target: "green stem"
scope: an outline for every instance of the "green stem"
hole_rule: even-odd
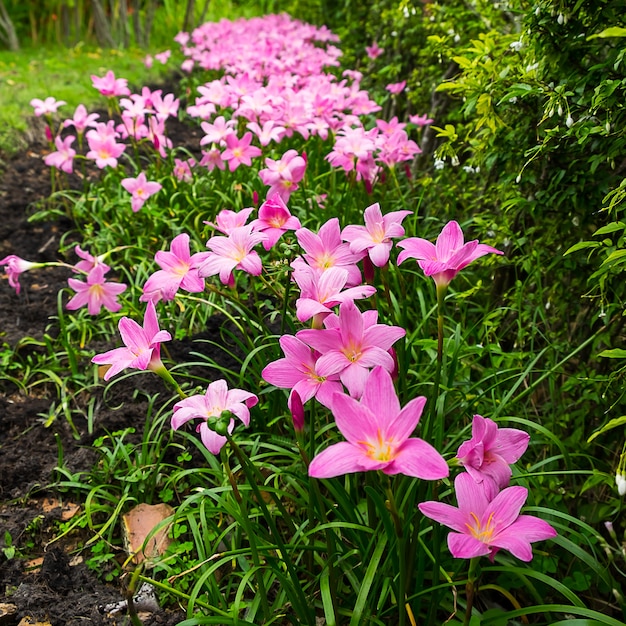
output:
[[[406,587],[407,573],[406,568],[407,558],[407,538],[403,530],[403,525],[402,518],[398,510],[389,475],[384,474],[386,494],[387,496],[387,507],[392,517],[397,537],[399,570],[398,581],[397,594],[399,626],[405,626],[407,613],[406,606]]]
[[[443,424],[437,423],[437,408],[443,361],[444,333],[444,308],[447,285],[437,285],[436,291],[437,295],[437,362],[432,392],[429,403],[429,419],[425,426],[424,435],[424,440],[429,441],[434,432],[435,437],[434,442],[435,447],[439,449],[443,440]]]
[[[476,591],[475,583],[477,578],[476,573],[477,568],[480,557],[473,557],[470,561],[467,584],[466,582],[466,592],[467,602],[465,615],[463,624],[465,626],[469,626],[471,618],[473,605]]]

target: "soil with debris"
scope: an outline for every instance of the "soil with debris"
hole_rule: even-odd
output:
[[[47,332],[51,337],[58,333],[54,318],[59,290],[67,286],[68,271],[58,267],[24,273],[20,278],[22,288],[19,296],[8,284],[7,277],[0,274],[0,369],[4,370],[0,382],[0,625],[11,626],[40,623],[55,626],[85,625],[104,626],[127,623],[126,610],[110,610],[124,601],[125,581],[118,579],[106,584],[101,572],[94,571],[86,565],[87,551],[79,549],[94,535],[86,528],[58,539],[60,522],[70,519],[77,508],[54,489],[61,449],[64,466],[72,472],[89,471],[99,459],[92,445],[98,436],[136,425],[145,415],[147,401],[133,399],[136,389],[151,395],[163,390],[161,381],[152,376],[137,376],[115,385],[113,394],[102,402],[91,435],[85,424],[76,423],[78,440],[65,419],[59,418],[49,427],[43,425],[55,398],[43,387],[36,386],[26,392],[9,376],[21,377],[12,367],[9,353],[16,348],[23,359],[41,348],[26,337],[42,341]],[[28,222],[38,203],[49,196],[51,188],[50,170],[42,161],[49,148],[43,143],[34,142],[23,152],[0,163],[0,258],[12,254],[34,261],[55,261],[62,235],[72,228],[71,220],[62,218],[46,222]],[[166,606],[155,612],[139,614],[144,625],[174,625],[186,618],[181,606]],[[199,131],[175,122],[167,130],[175,145],[199,146]],[[171,348],[182,356],[192,348],[189,342],[179,342]]]

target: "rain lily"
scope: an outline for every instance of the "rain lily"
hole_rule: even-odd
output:
[[[520,486],[508,487],[497,494],[490,502],[483,489],[466,472],[456,476],[455,485],[458,508],[444,503],[430,501],[418,504],[419,510],[427,517],[447,526],[453,530],[448,536],[448,547],[455,558],[471,558],[488,555],[491,561],[499,549],[506,549],[522,561],[531,561],[533,556],[530,543],[555,537],[557,533],[551,525],[537,517],[519,514],[528,496],[528,490]]]
[[[406,85],[406,81],[407,80],[396,83],[387,84],[386,89],[390,93],[394,95],[400,94],[405,89]]]
[[[0,267],[6,266],[5,271],[8,277],[9,285],[15,289],[17,295],[20,293],[21,287],[19,281],[20,274],[31,269],[42,267],[44,264],[31,262],[25,260],[15,255],[9,255],[0,260]]]
[[[125,150],[126,145],[116,142],[114,137],[110,136],[104,136],[100,134],[95,130],[91,130],[86,134],[90,150],[86,153],[86,158],[90,159],[95,161],[98,168],[102,169],[108,166],[115,168],[119,164],[117,160]]]
[[[126,178],[121,181],[122,186],[131,194],[131,207],[134,212],[136,212],[140,210],[148,198],[158,192],[163,187],[159,182],[147,181],[146,174],[142,172],[135,178]]]
[[[293,413],[294,394],[298,395],[299,401],[303,404],[314,397],[323,405],[330,409],[333,393],[343,393],[343,388],[337,374],[326,377],[318,375],[316,364],[319,354],[313,350],[296,336],[284,335],[278,340],[285,357],[269,364],[262,370],[262,379],[279,388],[291,389],[288,404]]]
[[[100,365],[105,364],[111,365],[103,377],[105,381],[121,371],[129,367],[133,369],[158,371],[164,367],[160,357],[160,343],[171,340],[171,333],[159,329],[154,302],[148,302],[144,318],[143,327],[133,320],[127,317],[120,319],[118,326],[125,347],[117,348],[96,356],[92,358],[92,362]]]
[[[499,428],[493,420],[474,414],[472,425],[472,438],[460,446],[457,453],[457,459],[475,481],[483,487],[488,499],[493,499],[500,489],[508,486],[512,475],[510,464],[515,463],[527,449],[530,437],[527,433],[521,430],[512,428]]]
[[[376,310],[369,310],[362,314],[351,299],[340,304],[338,316],[332,314],[324,319],[325,329],[308,329],[300,331],[297,337],[322,354],[317,363],[317,373],[324,377],[337,374],[352,396],[359,397],[363,394],[369,374],[370,368],[380,365],[389,372],[395,371],[395,362],[389,351],[393,344],[406,334],[403,328],[381,324],[377,324],[378,315]]]
[[[232,229],[228,237],[216,236],[211,238],[206,245],[211,251],[205,260],[198,268],[200,276],[204,277],[219,274],[221,282],[226,285],[234,286],[233,269],[239,269],[256,276],[260,275],[262,271],[262,262],[257,252],[252,248],[265,239],[265,234],[257,232],[252,232],[252,225]]]
[[[259,209],[258,218],[251,222],[254,230],[264,233],[266,238],[263,242],[264,250],[270,250],[277,242],[280,237],[288,230],[297,230],[301,228],[300,221],[291,214],[282,197],[276,193],[263,203]]]
[[[269,186],[268,198],[275,194],[279,194],[286,203],[291,195],[298,187],[298,183],[303,179],[306,166],[306,160],[298,154],[296,150],[288,150],[278,161],[268,158],[264,159],[268,168],[259,171],[259,175],[264,184]]]
[[[173,159],[175,162],[173,170],[173,173],[179,182],[190,182],[193,180],[193,176],[191,168],[195,166],[195,159],[191,158],[186,160],[182,160],[178,158]]]
[[[408,258],[415,258],[426,276],[432,276],[437,286],[447,286],[450,282],[459,272],[473,261],[488,253],[503,254],[503,252],[485,244],[481,244],[476,240],[465,243],[463,233],[457,221],[450,221],[443,228],[435,244],[421,238],[408,238],[397,244],[404,250],[398,255],[398,265]]]
[[[74,278],[68,278],[68,284],[76,293],[65,306],[69,310],[76,310],[87,304],[89,315],[97,315],[103,307],[112,312],[116,312],[121,309],[121,305],[117,300],[117,296],[127,289],[127,285],[119,283],[105,282],[104,275],[106,271],[104,264],[100,264],[93,267],[93,269],[87,274],[86,281],[82,281]]]
[[[412,213],[407,210],[391,212],[383,216],[379,204],[375,203],[365,209],[364,214],[365,226],[349,225],[342,232],[342,238],[350,243],[350,251],[357,254],[367,251],[372,263],[378,267],[384,267],[388,262],[392,243],[391,238],[404,236],[404,228],[400,225],[404,218]]]
[[[113,71],[108,71],[104,77],[99,77],[91,74],[92,83],[93,87],[97,89],[103,96],[110,97],[125,96],[130,95],[130,91],[127,86],[127,79],[120,78],[116,79]]]
[[[74,249],[75,253],[81,260],[74,265],[75,270],[79,272],[84,272],[88,274],[95,266],[100,265],[103,267],[105,273],[110,270],[110,267],[103,262],[105,255],[95,257],[88,252],[81,249],[79,245],[76,245]]]
[[[217,420],[226,412],[235,416],[247,427],[250,421],[249,409],[258,403],[258,398],[253,394],[240,389],[228,389],[226,381],[220,379],[209,384],[205,394],[191,396],[175,404],[173,410],[171,425],[174,430],[178,429],[185,423],[194,419],[202,420],[195,430],[200,433],[202,442],[211,453],[218,454],[227,440],[226,436],[217,433],[209,427],[207,421],[212,418]],[[227,429],[230,434],[234,428],[234,421],[231,417],[227,424]]]
[[[247,220],[251,213],[254,212],[254,208],[246,208],[236,212],[228,209],[224,209],[219,212],[216,217],[215,224],[209,221],[205,221],[204,223],[215,228],[224,234],[228,235],[236,228],[246,225]]]
[[[371,46],[366,46],[365,50],[368,57],[373,60],[380,56],[385,50],[379,47],[376,41],[374,41]]]
[[[35,98],[30,101],[30,105],[34,108],[34,112],[35,116],[39,117],[43,115],[48,115],[56,112],[59,107],[67,103],[64,101],[58,101],[53,97],[50,96],[43,100]]]
[[[57,150],[47,155],[44,160],[45,164],[49,166],[55,167],[69,174],[73,172],[73,161],[76,151],[70,147],[76,138],[71,135],[62,140],[59,136],[55,137],[55,143]]]
[[[434,120],[430,118],[426,115],[409,115],[409,121],[419,127],[423,127],[432,124]]]
[[[262,154],[261,149],[255,146],[250,145],[253,137],[252,132],[246,132],[240,140],[234,133],[227,136],[225,140],[227,147],[222,154],[222,159],[228,162],[229,170],[232,172],[236,170],[240,164],[250,166],[252,162],[251,159]]]
[[[293,278],[300,288],[302,296],[296,300],[296,315],[299,321],[304,322],[315,316],[319,320],[333,312],[331,308],[343,302],[370,297],[377,290],[373,287],[368,285],[357,286],[344,290],[348,277],[348,271],[339,267],[333,267],[321,273],[306,265],[302,264],[297,266],[293,274]]]
[[[338,428],[347,441],[331,445],[315,457],[309,465],[309,475],[316,478],[328,478],[361,471],[378,470],[390,475],[401,473],[410,476],[427,480],[437,480],[448,476],[449,470],[446,461],[432,446],[421,439],[411,436],[417,426],[426,402],[426,397],[417,397],[401,408],[390,374],[380,366],[375,368],[369,376],[360,402],[344,394],[334,394],[332,400],[332,410]]]
[[[179,287],[191,293],[198,293],[203,291],[205,287],[204,279],[199,276],[198,267],[201,262],[207,258],[208,252],[203,252],[190,255],[189,235],[183,233],[174,238],[171,243],[171,251],[158,251],[155,256],[155,260],[161,269],[151,275],[145,283],[140,301],[150,301],[157,302],[161,299],[168,301],[173,299]]]
[[[77,133],[81,134],[85,132],[86,128],[91,127],[95,127],[96,121],[100,115],[96,113],[88,114],[87,110],[83,104],[79,104],[76,109],[73,118],[64,120],[63,127],[66,128],[73,125]]]

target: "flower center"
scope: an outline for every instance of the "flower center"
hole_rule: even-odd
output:
[[[384,462],[390,462],[396,457],[396,446],[393,439],[383,439],[383,437],[380,430],[377,430],[377,441],[359,441],[358,444],[364,446],[367,456],[374,460]]]
[[[475,513],[471,512],[470,513],[474,523],[465,523],[472,536],[483,543],[488,544],[491,542],[495,530],[495,526],[493,522],[494,513],[492,512],[483,528],[478,517]]]

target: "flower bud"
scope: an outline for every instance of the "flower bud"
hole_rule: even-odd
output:
[[[622,473],[618,470],[615,477],[615,480],[619,496],[623,496],[626,495],[626,475]]]

